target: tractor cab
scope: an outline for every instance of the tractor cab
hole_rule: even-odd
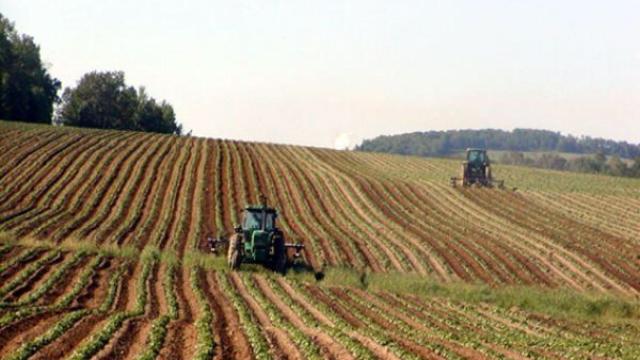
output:
[[[470,148],[466,150],[466,159],[462,164],[460,177],[451,177],[451,183],[453,187],[460,185],[464,187],[470,186],[487,187],[492,187],[496,186],[500,188],[504,187],[503,181],[493,179],[491,166],[489,157],[486,149],[476,148]]]
[[[269,231],[276,228],[275,222],[277,217],[277,212],[275,209],[261,206],[247,206],[243,212],[241,229],[242,231],[261,230]]]
[[[485,165],[489,163],[487,153],[485,149],[478,149],[474,148],[472,149],[467,149],[466,155],[466,159],[468,163],[470,163],[480,165]]]
[[[277,211],[265,205],[251,205],[244,208],[242,216],[242,222],[240,226],[236,227],[236,233],[240,235],[242,239],[242,251],[245,261],[250,262],[262,263],[273,257],[274,253],[281,250],[277,248],[279,244],[283,242],[281,233],[276,226]]]
[[[277,209],[267,206],[266,199],[262,194],[260,198],[261,205],[250,205],[245,207],[242,212],[242,222],[235,227],[235,234],[229,239],[227,257],[229,266],[234,270],[239,268],[242,262],[268,265],[277,272],[284,272],[287,261],[287,249],[294,249],[296,259],[305,245],[298,243],[285,243],[284,234],[276,225],[278,214]]]

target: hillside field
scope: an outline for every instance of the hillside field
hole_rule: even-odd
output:
[[[459,160],[433,159],[226,140],[42,126],[0,121],[0,359],[230,359],[234,358],[349,359],[640,358],[640,180],[497,165],[493,176],[504,180],[509,190],[450,188],[449,177],[459,173]],[[291,270],[283,277],[257,266],[244,265],[241,272],[228,272],[224,258],[208,253],[207,236],[230,235],[244,205],[257,203],[261,193],[280,211],[279,224],[289,241],[305,243],[303,258],[310,270]],[[322,271],[325,278],[316,282],[313,273]]]

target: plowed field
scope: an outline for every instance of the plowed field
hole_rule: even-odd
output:
[[[330,358],[335,359],[388,358],[640,358],[640,331],[633,306],[640,295],[640,180],[498,166],[494,175],[518,190],[454,189],[447,184],[460,166],[455,161],[406,157],[302,147],[127,132],[70,129],[0,122],[0,359],[134,359]],[[207,236],[230,234],[244,204],[257,203],[261,193],[280,211],[279,223],[288,240],[305,243],[303,258],[315,271],[324,270],[328,280],[316,282],[311,274],[290,272],[285,278],[251,265],[236,274],[226,271],[223,260],[207,253]],[[626,321],[593,321],[531,310],[527,305],[506,307],[491,301],[478,301],[422,291],[395,291],[393,286],[367,286],[369,280],[380,279],[424,279],[430,284],[473,286],[489,291],[510,288],[558,290],[622,301],[631,307]],[[355,282],[341,281],[331,274],[354,274]]]

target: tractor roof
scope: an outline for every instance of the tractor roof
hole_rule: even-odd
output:
[[[468,148],[466,149],[467,153],[469,151],[486,151],[486,149],[482,148]]]
[[[273,208],[267,207],[265,208],[264,206],[260,205],[249,205],[245,207],[246,212],[247,211],[261,211],[265,210],[268,213],[277,213],[277,210]]]

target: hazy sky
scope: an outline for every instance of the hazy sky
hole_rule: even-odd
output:
[[[34,36],[53,75],[62,80],[64,86],[74,85],[84,73],[94,70],[124,70],[128,84],[146,86],[151,96],[171,102],[180,121],[196,135],[333,147],[335,143],[348,144],[381,134],[457,128],[545,128],[578,135],[591,135],[640,143],[640,1],[553,0],[519,1],[508,0],[390,1],[241,1],[162,1],[0,0],[0,12],[16,23],[17,30]]]

